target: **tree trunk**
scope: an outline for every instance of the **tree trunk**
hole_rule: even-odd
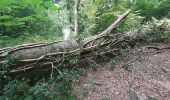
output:
[[[113,51],[118,49],[125,45],[133,39],[132,35],[131,37],[122,34],[110,35],[112,34],[108,34],[121,23],[128,15],[130,11],[131,10],[127,10],[124,14],[119,17],[112,25],[108,27],[105,31],[98,35],[86,38],[80,42],[83,45],[79,45],[76,40],[66,41],[59,41],[51,43],[38,43],[21,45],[12,47],[2,48],[0,50],[0,66],[4,66],[7,62],[12,61],[12,63],[15,59],[16,63],[11,65],[9,73],[17,73],[30,71],[36,69],[41,69],[45,66],[49,66],[47,65],[53,66],[53,64],[58,65],[59,65],[65,60],[71,59],[72,57],[79,56],[83,57],[87,56],[91,56],[92,55],[97,53],[95,52],[102,52]]]

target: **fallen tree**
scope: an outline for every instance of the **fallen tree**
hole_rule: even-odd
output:
[[[59,41],[51,43],[40,43],[28,44],[11,47],[1,48],[0,51],[0,67],[4,67],[7,63],[12,62],[10,65],[10,69],[8,72],[9,74],[13,74],[32,71],[36,69],[41,69],[45,68],[50,69],[58,69],[54,66],[58,66],[61,64],[66,60],[72,59],[73,57],[78,56],[81,58],[89,56],[96,55],[96,53],[106,52],[110,52],[117,51],[121,48],[125,46],[129,43],[133,41],[134,37],[135,36],[128,36],[124,34],[118,34],[112,35],[114,34],[108,34],[114,29],[126,18],[131,10],[128,10],[123,14],[111,25],[104,31],[101,34],[86,38],[79,43],[75,40],[63,41]],[[0,72],[4,72],[2,71],[0,71]]]

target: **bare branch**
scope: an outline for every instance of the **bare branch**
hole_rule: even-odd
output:
[[[131,9],[129,9],[122,15],[112,24],[104,31],[99,35],[105,35],[111,33],[111,31],[117,27],[128,15],[130,13]]]

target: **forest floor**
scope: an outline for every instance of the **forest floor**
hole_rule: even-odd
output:
[[[132,59],[126,61],[117,65],[116,66],[113,71],[109,70],[106,63],[101,63],[99,64],[103,67],[99,67],[97,71],[92,71],[88,72],[86,76],[81,78],[80,82],[78,84],[74,84],[73,86],[74,90],[77,95],[77,99],[80,100],[170,100],[170,49],[164,49],[156,51],[155,49],[148,49],[148,44],[147,46],[143,46],[139,48],[133,49],[133,53],[137,55],[133,55]],[[153,45],[156,46],[161,47],[165,47],[170,46],[170,43],[161,43]],[[131,70],[128,70],[124,67],[123,67],[125,63],[129,65],[130,66],[126,66]]]

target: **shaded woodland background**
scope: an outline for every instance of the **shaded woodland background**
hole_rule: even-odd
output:
[[[83,41],[83,39],[89,37],[93,36],[98,35],[108,28],[108,27],[128,9],[131,9],[131,11],[127,18],[116,28],[112,30],[110,34],[131,34],[135,33],[139,37],[135,43],[139,45],[146,44],[151,44],[157,42],[162,42],[169,41],[170,37],[170,9],[170,0],[79,0],[78,11],[78,28],[77,33],[79,34],[79,38],[74,34],[75,30],[74,31],[75,24],[74,7],[76,0],[57,0],[53,1],[49,0],[1,0],[0,3],[0,49],[5,47],[31,43],[38,43],[51,42],[58,41],[63,39],[62,29],[68,27],[72,30],[70,40],[74,40],[79,39]],[[75,95],[70,84],[74,81],[78,81],[79,77],[86,74],[86,65],[79,67],[80,62],[80,57],[74,57],[66,63],[60,65],[55,73],[53,73],[53,76],[48,72],[31,73],[30,77],[21,76],[15,75],[8,75],[8,74],[17,58],[15,58],[9,61],[7,60],[3,66],[0,66],[0,99],[11,100],[54,100],[75,100]],[[0,57],[8,56],[8,52],[1,50]],[[96,64],[92,63],[89,68],[96,70]],[[106,55],[101,59],[109,59]]]

